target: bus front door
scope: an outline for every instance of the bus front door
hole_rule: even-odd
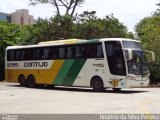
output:
[[[121,88],[125,87],[126,75],[126,70],[124,58],[123,52],[120,41],[106,41],[105,44],[106,54],[109,68],[110,72],[112,75],[112,77],[110,83],[112,84],[113,88]]]
[[[126,70],[124,58],[123,53],[122,51],[118,52],[114,55],[114,67],[113,65],[114,69],[114,79],[112,85],[116,88],[124,88],[126,83]]]

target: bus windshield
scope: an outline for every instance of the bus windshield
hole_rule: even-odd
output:
[[[147,64],[144,53],[141,46],[139,42],[129,41],[123,41],[123,46],[124,48],[128,48],[132,49],[132,54],[133,58],[132,60],[128,60],[127,62],[128,66],[128,72],[129,74],[142,75],[148,74],[149,72]]]

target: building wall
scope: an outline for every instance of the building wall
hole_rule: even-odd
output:
[[[16,24],[23,25],[29,25],[34,23],[34,21],[33,16],[29,15],[29,11],[25,9],[19,9],[21,10],[16,10],[16,12],[12,13],[11,16],[12,20],[11,18],[11,22]]]
[[[0,20],[8,21],[8,22],[21,25],[30,25],[35,23],[34,19],[32,15],[29,15],[29,11],[26,9],[20,9],[18,10],[17,10],[14,12],[10,14],[2,13],[0,11]]]

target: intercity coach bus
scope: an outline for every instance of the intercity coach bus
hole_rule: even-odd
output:
[[[18,82],[22,86],[34,87],[35,85],[40,84],[58,86],[75,86],[92,87],[94,91],[102,91],[106,88],[113,88],[114,90],[118,90],[122,88],[126,88],[138,86],[144,86],[148,85],[149,81],[149,72],[146,60],[144,56],[144,52],[139,41],[130,39],[118,38],[104,38],[102,39],[87,40],[77,39],[59,40],[55,41],[43,42],[35,45],[19,46],[11,46],[7,47],[6,52],[5,61],[5,79],[10,82]]]

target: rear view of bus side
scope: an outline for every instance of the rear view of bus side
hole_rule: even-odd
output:
[[[13,46],[7,47],[6,51],[5,66],[5,79],[10,82],[19,82],[23,86],[33,87],[37,84],[55,85],[62,86],[77,86],[92,87],[94,91],[102,91],[106,88],[112,88],[116,90],[123,88],[138,86],[146,86],[149,82],[149,73],[144,54],[139,41],[127,39],[119,38],[103,38],[105,39],[85,40],[75,39],[54,41],[48,42],[43,42],[36,45],[20,46]]]

